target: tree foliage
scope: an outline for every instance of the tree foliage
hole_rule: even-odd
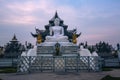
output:
[[[104,42],[105,41],[101,42],[101,41],[98,43],[96,43],[95,47],[98,53],[108,53],[112,52],[113,48],[112,45],[109,44]]]

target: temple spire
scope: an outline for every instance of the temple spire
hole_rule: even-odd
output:
[[[18,41],[15,34],[14,35],[11,42],[18,42]]]
[[[54,17],[49,21],[53,21],[57,18],[58,18],[62,21],[59,17],[57,12],[56,10]]]
[[[58,18],[58,14],[56,9],[55,16],[55,18]]]

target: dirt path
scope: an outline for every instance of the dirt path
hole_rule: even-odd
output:
[[[47,72],[39,73],[25,74],[19,75],[21,74],[14,74],[16,73],[12,74],[0,74],[0,78],[4,80],[99,80],[106,75],[110,75],[116,77],[120,77],[120,69],[114,69],[113,71],[109,71],[99,72],[83,72],[79,73],[81,72],[77,73],[45,73]]]

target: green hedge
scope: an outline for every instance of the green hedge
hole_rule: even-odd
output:
[[[17,68],[9,67],[5,68],[0,68],[0,73],[16,73],[17,72]]]
[[[120,77],[113,77],[109,75],[107,75],[100,80],[120,80]]]

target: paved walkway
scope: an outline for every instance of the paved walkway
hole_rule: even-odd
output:
[[[110,75],[116,77],[120,77],[120,69],[114,69],[113,71],[109,71],[99,72],[88,72],[74,73],[47,73],[49,72],[38,73],[24,74],[14,74],[16,73],[8,74],[0,74],[0,78],[3,80],[99,80],[106,75]]]

